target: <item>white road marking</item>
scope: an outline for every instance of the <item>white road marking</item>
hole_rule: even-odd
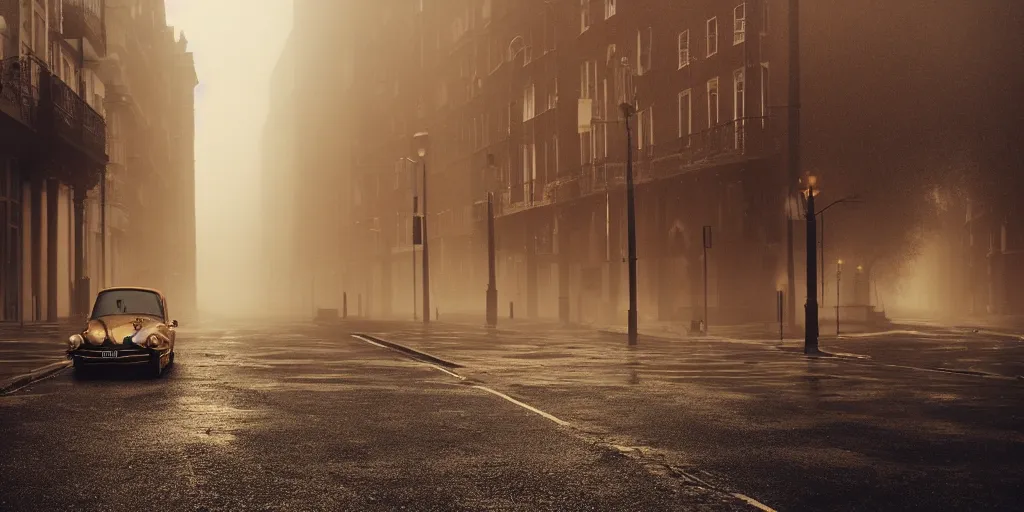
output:
[[[545,418],[561,426],[573,426],[568,422],[548,413],[493,389],[480,385],[474,385],[473,387],[499,397],[509,402]],[[758,501],[743,494],[724,491],[728,494],[764,512],[777,512],[777,511]],[[466,380],[466,378],[456,373],[437,365],[426,363],[435,369],[461,380]],[[381,348],[390,349],[386,346],[360,335],[352,335],[352,337]],[[713,489],[717,488],[687,473],[687,477],[708,488]],[[624,448],[615,446],[620,452],[625,453]]]
[[[360,340],[380,348],[385,348],[385,349],[389,348],[370,339],[360,335],[357,335],[353,334],[352,337],[353,337]]]
[[[745,502],[750,505],[759,509],[765,512],[777,512],[777,511],[758,501],[745,495],[738,493],[732,493],[733,496]]]
[[[512,403],[554,422],[562,426],[570,426],[569,422],[560,419],[552,415],[513,398],[509,396],[484,386],[477,385],[473,387],[487,392],[504,399]]]
[[[434,365],[430,365],[434,368],[449,375],[459,379],[460,380],[465,380],[466,378],[458,374],[448,370],[440,366]]]

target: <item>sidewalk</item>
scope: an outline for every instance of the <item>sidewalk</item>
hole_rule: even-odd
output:
[[[66,339],[78,329],[81,321],[63,320],[56,322],[27,323],[23,326],[17,323],[0,323],[0,387],[17,377],[28,374],[53,364],[65,361]]]

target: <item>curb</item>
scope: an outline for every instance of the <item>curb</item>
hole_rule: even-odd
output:
[[[72,361],[59,361],[32,371],[32,372],[0,382],[0,395],[5,395],[32,383],[50,376],[72,365]]]
[[[358,333],[354,335],[364,338],[389,348],[403,353],[415,359],[443,366],[451,369],[458,368],[463,368],[463,366],[440,358],[421,351],[388,341],[379,338],[365,333]]]

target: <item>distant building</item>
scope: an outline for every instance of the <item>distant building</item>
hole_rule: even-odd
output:
[[[349,195],[352,189],[349,185],[351,134],[350,111],[351,58],[356,49],[352,37],[352,11],[362,9],[365,3],[353,0],[295,0],[294,5],[293,30],[275,68],[272,80],[270,116],[264,129],[262,183],[264,201],[262,211],[263,281],[266,286],[264,301],[270,315],[279,314],[311,316],[316,308],[342,308],[347,281],[357,279],[348,273],[351,248],[347,243]],[[353,291],[349,303],[354,314],[358,307],[358,292]]]
[[[704,318],[705,287],[711,323],[774,322],[778,289],[793,297],[798,318],[803,316],[805,232],[800,202],[789,190],[804,188],[806,174],[819,177],[824,204],[857,192],[873,205],[855,212],[841,207],[829,210],[821,256],[822,307],[835,307],[835,260],[843,259],[858,270],[857,285],[843,288],[839,303],[879,303],[875,275],[898,278],[901,261],[913,255],[915,237],[928,221],[920,206],[931,187],[954,188],[949,162],[975,162],[988,177],[1009,175],[1020,154],[996,149],[1013,128],[1012,84],[1019,83],[1018,53],[1010,52],[1021,12],[971,3],[937,6],[923,0],[868,10],[838,0],[802,1],[801,162],[794,174],[789,163],[789,78],[789,1],[529,0],[413,1],[364,4],[348,14],[317,9],[317,20],[296,18],[296,33],[313,33],[313,25],[332,29],[316,48],[292,54],[320,65],[352,64],[351,82],[328,78],[323,89],[299,87],[297,95],[318,109],[300,114],[298,154],[322,155],[344,170],[350,211],[338,213],[335,235],[345,241],[343,290],[358,291],[373,314],[410,316],[421,276],[411,242],[414,195],[423,207],[421,167],[403,160],[415,156],[412,134],[429,131],[427,199],[433,301],[441,312],[482,312],[486,277],[484,216],[487,193],[496,194],[499,290],[502,304],[513,302],[526,316],[578,321],[625,321],[627,302],[625,183],[626,138],[620,105],[628,101],[638,111],[631,121],[637,212],[639,313],[642,319],[688,321]],[[983,266],[962,249],[950,260],[956,276],[987,274],[988,303],[1020,301],[994,284],[1002,277],[1016,275],[1015,224],[1005,220],[1007,244]],[[963,296],[969,279],[935,275],[936,280],[950,280],[950,297]],[[792,222],[793,288],[787,280],[787,222]],[[323,140],[324,126],[310,121],[326,116],[335,136]],[[321,201],[305,218],[328,218]],[[1017,215],[986,199],[1002,219]],[[989,76],[1002,76],[1002,86],[986,91]],[[979,60],[975,51],[1006,57]],[[981,186],[966,192],[982,200]]]
[[[97,66],[106,85],[106,104],[110,161],[105,192],[107,208],[105,219],[108,241],[103,286],[145,286],[161,289],[167,296],[178,318],[194,315],[196,307],[196,228],[195,221],[194,90],[198,82],[192,57],[183,33],[176,38],[173,27],[167,26],[163,0],[127,0],[106,5],[106,33],[109,55]],[[139,243],[143,237],[161,243]]]

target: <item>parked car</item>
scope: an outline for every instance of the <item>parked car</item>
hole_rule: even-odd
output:
[[[91,367],[108,367],[118,365],[144,365],[151,376],[159,377],[165,368],[174,363],[177,320],[169,320],[166,300],[162,293],[152,289],[128,287],[119,287],[102,290],[97,296],[85,330],[80,334],[74,334],[69,338],[67,357],[72,360],[76,373]]]

